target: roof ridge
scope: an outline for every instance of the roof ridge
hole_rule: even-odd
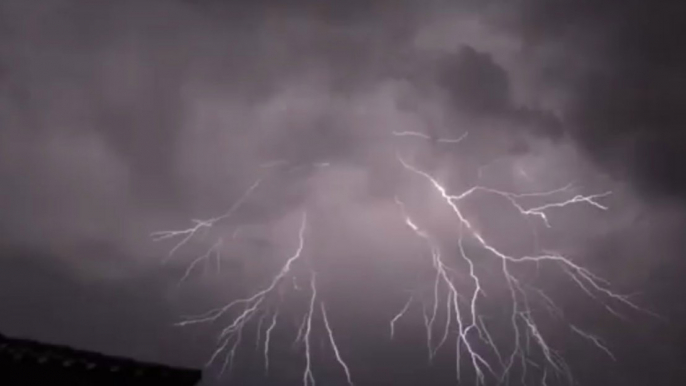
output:
[[[113,375],[127,377],[150,376],[161,377],[166,379],[178,377],[191,378],[198,380],[201,378],[201,370],[171,366],[157,363],[146,362],[120,356],[116,356],[75,348],[70,346],[45,343],[31,339],[11,338],[0,334],[0,361],[10,361],[16,363],[29,363],[37,365],[51,365],[58,364],[59,368],[69,369],[96,370],[105,371]]]

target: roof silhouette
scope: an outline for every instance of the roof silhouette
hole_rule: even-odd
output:
[[[47,344],[29,340],[10,338],[0,335],[0,384],[8,386],[21,385],[47,385],[47,382],[58,384],[68,384],[72,386],[108,386],[112,385],[141,386],[165,385],[172,386],[194,386],[200,381],[202,374],[200,370],[180,368],[136,361],[131,359],[111,356],[76,349],[65,346]]]

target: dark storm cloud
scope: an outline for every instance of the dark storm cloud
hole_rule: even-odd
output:
[[[683,2],[607,1],[566,1],[562,2],[528,1],[517,12],[518,17],[516,27],[522,34],[533,58],[536,52],[544,52],[539,74],[547,86],[566,90],[566,117],[577,127],[574,136],[597,162],[623,178],[631,178],[643,193],[655,197],[681,200],[686,194],[686,176],[682,165],[686,160],[685,114],[683,108],[686,104],[686,47],[681,37],[686,33],[686,6]]]
[[[517,105],[513,98],[508,71],[496,62],[489,52],[480,52],[469,46],[464,46],[456,53],[452,53],[441,59],[437,80],[439,87],[445,88],[454,105],[459,112],[485,119],[499,118],[506,120],[511,128],[519,127],[528,131],[536,137],[546,137],[557,140],[563,136],[562,125],[558,118],[552,113],[538,108]]]
[[[278,3],[266,2],[248,7],[251,24],[223,20],[223,14],[216,18],[205,14],[206,8],[183,2],[39,2],[28,3],[13,1],[2,4],[5,28],[2,63],[3,77],[3,167],[7,211],[5,226],[21,229],[28,213],[41,213],[30,227],[40,228],[41,220],[58,223],[72,211],[85,214],[127,209],[130,216],[141,207],[177,210],[188,204],[188,193],[184,187],[178,157],[188,146],[182,142],[195,130],[188,102],[183,96],[212,83],[222,88],[222,96],[233,95],[249,101],[241,108],[254,109],[249,97],[262,98],[291,74],[323,67],[317,60],[329,61],[325,47],[318,48],[321,28],[311,22],[303,27],[297,20],[274,24],[273,31],[277,39],[259,34],[259,27],[269,28],[269,8]],[[300,156],[306,149],[315,158],[340,144],[326,146],[326,141],[319,149],[312,147],[288,150],[289,144],[275,145],[257,156]],[[295,3],[294,15],[307,20],[317,20],[317,4],[305,1]],[[293,123],[329,130],[326,113],[315,118]],[[245,2],[221,5],[221,9],[241,8]],[[349,5],[353,14],[366,3]],[[60,195],[60,202],[47,199],[48,195]],[[256,130],[234,126],[229,131]],[[91,209],[84,209],[85,202],[93,202]],[[112,223],[110,229],[115,235],[117,225]],[[103,205],[104,193],[110,205]],[[191,173],[203,173],[196,168]]]
[[[333,284],[332,298],[343,298],[343,332],[372,308],[386,329],[389,299],[407,286],[397,278],[415,277],[405,264],[416,263],[417,248],[400,218],[393,195],[415,198],[415,209],[430,214],[430,226],[445,234],[451,247],[454,220],[421,179],[413,180],[398,166],[393,145],[412,152],[434,172],[460,189],[474,182],[483,165],[485,183],[523,191],[545,190],[581,179],[588,189],[618,188],[616,209],[599,216],[583,210],[554,218],[568,228],[552,238],[566,240],[577,253],[588,253],[585,261],[599,260],[610,276],[631,282],[658,263],[636,251],[650,251],[654,240],[637,237],[636,222],[654,232],[651,222],[664,220],[661,213],[648,213],[615,181],[600,178],[564,133],[569,133],[610,170],[624,170],[662,192],[678,193],[667,168],[654,176],[643,170],[681,156],[680,145],[646,129],[678,126],[666,117],[677,115],[670,74],[677,73],[679,58],[668,59],[632,46],[632,27],[645,6],[633,5],[616,17],[611,9],[585,1],[556,10],[546,3],[528,2],[516,13],[525,19],[505,36],[490,26],[510,5],[492,8],[451,2],[337,0],[53,1],[3,1],[0,59],[0,222],[6,294],[26,292],[25,300],[55,305],[2,321],[15,332],[39,335],[40,326],[20,329],[27,318],[39,320],[54,310],[70,308],[69,317],[54,325],[86,330],[101,325],[96,332],[67,334],[71,343],[99,341],[94,348],[125,353],[125,342],[149,340],[153,346],[130,353],[152,359],[160,339],[152,330],[173,323],[181,312],[169,304],[202,313],[265,278],[294,247],[295,225],[304,209],[312,210],[312,252]],[[225,212],[260,177],[263,184],[235,216],[177,254],[168,266],[159,264],[173,244],[153,244],[148,237],[153,230],[186,228],[191,218],[209,218]],[[212,244],[212,235],[240,240],[226,247],[225,276],[203,276],[201,267],[183,287],[176,284],[190,262]],[[412,130],[452,138],[469,131],[469,142],[452,147],[415,139],[391,141],[390,131]],[[503,244],[524,249],[520,229],[510,231],[514,213],[498,227]],[[476,202],[468,210],[481,213],[484,223],[503,214],[498,204]],[[531,96],[549,90],[569,96],[570,102],[552,106]],[[184,355],[186,341],[174,349],[185,357],[158,356],[196,365],[207,358],[201,354]],[[117,325],[133,332],[129,341],[104,333]],[[622,259],[599,258],[594,248],[617,251]],[[646,165],[640,152],[652,147],[660,149]],[[3,312],[16,309],[20,302],[5,296]],[[12,272],[27,276],[27,283],[12,282]],[[621,165],[625,153],[634,151],[630,166]],[[60,335],[57,327],[46,327],[47,335]],[[378,265],[361,273],[362,264]],[[377,295],[386,284],[390,295]],[[188,287],[189,299],[177,294]],[[631,236],[631,248],[620,241]]]
[[[510,107],[510,93],[508,77],[506,71],[494,62],[491,56],[487,53],[478,52],[471,47],[464,47],[445,63],[444,75],[438,79],[448,90],[450,95],[459,106],[478,113],[487,115],[502,114]]]

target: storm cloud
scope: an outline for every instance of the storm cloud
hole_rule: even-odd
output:
[[[451,229],[452,218],[424,180],[409,177],[396,159],[399,153],[426,169],[457,192],[477,183],[523,193],[555,189],[575,181],[575,194],[612,191],[606,213],[585,208],[551,215],[557,227],[539,243],[562,248],[627,292],[642,291],[641,304],[652,304],[670,319],[686,317],[669,297],[680,290],[675,273],[685,266],[680,254],[686,179],[680,161],[686,161],[683,112],[686,52],[679,40],[686,8],[674,2],[517,2],[313,1],[15,1],[0,5],[0,239],[3,245],[1,314],[3,331],[147,359],[200,366],[213,350],[212,331],[169,328],[180,314],[205,311],[263,283],[296,246],[298,218],[305,209],[317,225],[308,242],[332,303],[337,304],[344,337],[366,383],[385,384],[413,369],[406,378],[445,384],[451,365],[424,366],[425,356],[413,349],[422,339],[411,334],[396,353],[383,344],[371,351],[364,342],[381,340],[376,333],[399,306],[397,298],[415,278],[431,274],[415,256],[424,246],[410,240],[394,199],[403,196],[436,235],[445,236],[447,250],[458,248]],[[614,330],[615,320],[601,316],[603,308],[568,294],[553,274],[541,282],[570,309],[574,321],[590,323],[611,336],[607,339],[630,350],[646,344],[645,355],[619,355],[619,364],[597,376],[580,374],[590,384],[628,384],[627,379],[648,379],[653,369],[677,378],[683,333],[673,326],[658,334],[662,322],[637,317],[637,325]],[[498,236],[499,246],[526,253],[534,247],[530,232],[518,225],[519,216],[486,198],[465,204],[478,226]],[[245,204],[203,238],[194,239],[169,259],[172,243],[152,242],[151,232],[188,227],[192,219],[208,219],[225,213],[252,185],[258,186]],[[219,238],[235,240],[224,247],[221,275],[209,264],[197,270],[180,286],[188,265]],[[375,369],[363,364],[374,356],[394,376],[374,380]],[[574,354],[576,345],[559,338],[581,367],[587,360]],[[284,362],[279,373],[288,374],[300,364]],[[427,138],[393,136],[408,131],[425,133]],[[368,326],[359,338],[351,334],[361,322]],[[460,143],[442,143],[438,140],[466,136]],[[260,366],[246,359],[247,374]],[[58,321],[45,315],[68,314]],[[119,312],[102,308],[111,302]],[[400,360],[406,370],[393,369]]]

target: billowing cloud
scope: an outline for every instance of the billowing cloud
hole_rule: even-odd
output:
[[[521,32],[532,59],[539,66],[538,76],[548,89],[558,89],[557,94],[563,94],[565,115],[575,128],[573,135],[596,161],[622,178],[632,180],[639,189],[648,196],[680,200],[683,195],[685,178],[679,165],[684,151],[682,144],[686,143],[683,137],[684,116],[680,108],[684,100],[684,60],[683,49],[678,37],[683,34],[682,16],[685,8],[681,3],[650,4],[645,2],[632,2],[622,5],[587,1],[567,2],[560,6],[541,1],[532,1],[517,11],[508,24],[514,29]]]
[[[306,210],[315,225],[308,238],[309,254],[343,315],[343,336],[368,316],[370,325],[385,323],[398,306],[390,300],[410,287],[411,281],[434,274],[425,263],[425,245],[408,231],[397,202],[399,196],[450,252],[460,248],[454,233],[455,220],[428,182],[402,168],[399,155],[428,171],[455,192],[477,184],[524,193],[551,190],[575,181],[574,194],[613,191],[607,212],[586,208],[550,214],[555,230],[520,225],[520,215],[502,200],[487,198],[465,202],[465,211],[480,231],[497,239],[499,247],[525,254],[537,247],[558,247],[617,281],[623,290],[646,284],[664,261],[674,261],[675,229],[683,226],[680,200],[686,181],[678,164],[683,154],[678,106],[683,103],[682,56],[677,55],[677,31],[668,30],[670,23],[647,20],[671,20],[678,10],[637,4],[614,8],[583,1],[557,8],[540,1],[489,6],[435,1],[143,1],[17,1],[4,2],[0,94],[0,238],[7,251],[2,259],[6,272],[25,272],[27,264],[43,267],[79,290],[39,282],[26,297],[49,303],[95,286],[83,309],[74,309],[71,319],[104,324],[99,306],[120,289],[128,301],[139,289],[144,296],[121,315],[139,338],[155,324],[172,323],[175,312],[202,311],[264,283],[296,246],[299,216]],[[250,190],[250,195],[229,217],[167,258],[173,242],[152,243],[150,232],[186,228],[193,219],[209,219],[225,213]],[[566,304],[576,304],[555,275],[540,281]],[[221,237],[222,261],[209,260],[186,270]],[[197,353],[164,356],[165,360],[197,364],[206,357]],[[16,317],[5,328],[34,335],[41,327],[22,330]],[[491,279],[495,301],[503,297],[497,279]],[[147,320],[148,302],[163,316]],[[73,334],[66,339],[84,343],[95,338]],[[154,351],[140,350],[133,354],[156,360]],[[104,338],[93,346],[106,351],[111,339]],[[674,198],[674,206],[659,206],[663,197]],[[7,291],[25,291],[14,282]]]

